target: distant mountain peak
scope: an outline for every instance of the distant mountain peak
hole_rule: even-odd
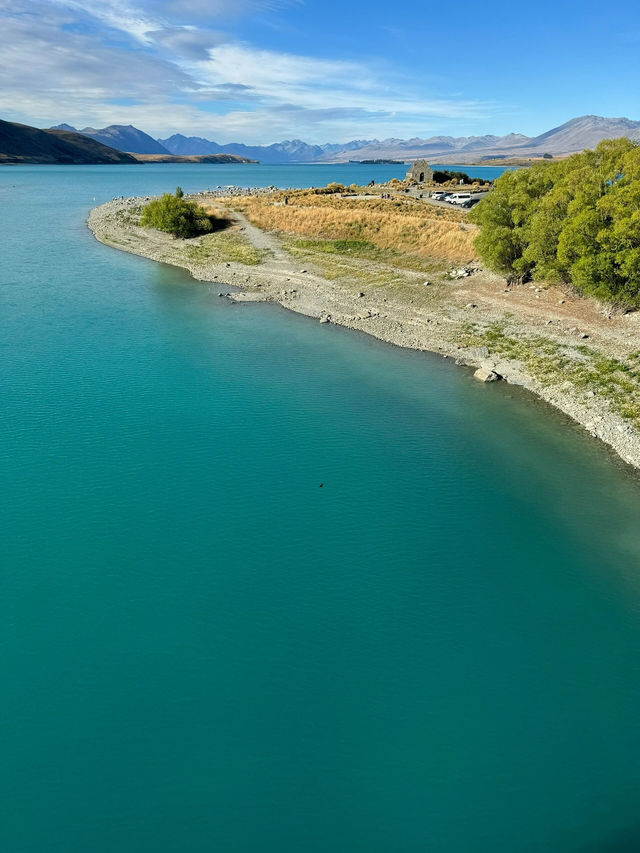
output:
[[[168,154],[168,150],[150,136],[134,126],[130,125],[112,125],[99,129],[91,127],[86,127],[77,132],[93,139],[119,151],[141,154]],[[76,132],[71,126],[63,124],[54,129],[70,130]]]
[[[630,137],[640,128],[640,121],[634,121],[624,117],[609,118],[595,115],[585,115],[570,120],[544,133],[525,143],[524,147],[534,151],[542,149],[547,153],[556,154],[566,154],[594,147],[603,139],[609,138]]]

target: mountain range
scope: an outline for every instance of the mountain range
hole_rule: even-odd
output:
[[[268,145],[248,145],[241,143],[220,144],[202,137],[175,134],[165,139],[155,139],[131,125],[113,125],[100,129],[88,128],[78,131],[66,124],[56,126],[55,130],[79,133],[118,150],[136,154],[170,154],[183,156],[227,154],[248,158],[267,164],[347,162],[352,159],[364,160],[391,159],[408,161],[423,158],[432,162],[469,164],[496,157],[539,157],[545,154],[560,156],[593,147],[603,139],[625,136],[640,142],[640,122],[624,118],[610,118],[591,115],[576,118],[532,138],[515,132],[503,136],[489,135],[464,137],[436,136],[426,138],[371,140],[355,140],[345,143],[308,144],[298,138]]]
[[[330,162],[334,156],[350,154],[371,143],[367,140],[355,140],[344,144],[330,143],[323,145],[312,145],[298,139],[284,141],[266,146],[250,146],[240,143],[219,144],[201,137],[187,137],[181,134],[176,134],[166,139],[161,139],[157,141],[173,154],[233,154],[258,160],[266,164]]]

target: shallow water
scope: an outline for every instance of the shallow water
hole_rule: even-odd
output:
[[[477,385],[469,372],[435,356],[406,351],[266,305],[232,306],[182,272],[96,244],[83,222],[95,199],[232,183],[296,185],[392,176],[394,167],[158,167],[24,167],[0,170],[0,212],[5,243],[1,272],[0,507],[2,511],[0,613],[2,703],[1,846],[12,853],[254,851],[436,851],[446,853],[617,853],[639,849],[640,486],[637,476],[561,415],[514,387]]]

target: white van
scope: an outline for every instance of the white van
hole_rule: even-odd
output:
[[[455,193],[450,196],[446,199],[449,203],[456,204],[460,205],[472,199],[472,195],[469,193]]]

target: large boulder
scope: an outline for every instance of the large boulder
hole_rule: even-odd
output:
[[[499,380],[501,378],[500,375],[493,370],[486,367],[480,367],[474,372],[474,377],[480,381],[485,382],[491,382]]]

